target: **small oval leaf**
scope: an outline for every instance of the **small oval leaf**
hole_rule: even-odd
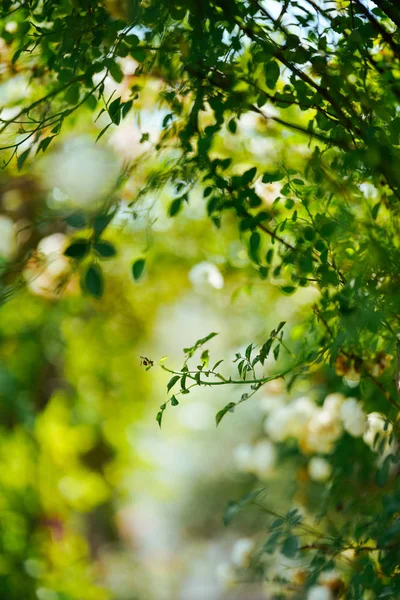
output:
[[[103,294],[104,287],[103,276],[102,271],[100,266],[96,264],[91,264],[86,271],[84,277],[84,285],[87,291],[93,296],[97,298],[101,298]]]
[[[97,254],[102,258],[110,258],[115,256],[116,255],[116,251],[115,247],[111,242],[105,241],[99,241],[94,244],[94,249]]]
[[[84,239],[80,239],[73,242],[68,246],[64,252],[64,256],[78,260],[82,260],[86,256],[89,251],[90,247],[90,242]]]
[[[145,267],[145,259],[138,259],[133,263],[132,268],[132,274],[135,281],[139,280],[143,274]]]

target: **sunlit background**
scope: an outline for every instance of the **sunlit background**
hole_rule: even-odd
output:
[[[347,370],[336,395],[328,395],[327,381],[318,378],[294,382],[290,394],[284,393],[281,379],[266,386],[215,427],[215,414],[230,401],[239,399],[241,391],[233,387],[196,389],[165,412],[161,430],[155,416],[166,399],[169,376],[158,364],[162,357],[171,369],[182,365],[182,350],[212,331],[220,334],[208,343],[212,362],[224,358],[224,373],[233,374],[235,353],[242,352],[251,341],[262,343],[279,321],[289,322],[292,346],[308,335],[303,318],[319,295],[312,284],[285,298],[256,275],[234,220],[227,217],[221,230],[210,224],[200,183],[191,190],[189,202],[174,219],[167,215],[176,190],[169,184],[159,191],[141,195],[146,180],[159,159],[168,167],[168,151],[160,159],[155,150],[166,114],[155,102],[161,83],[152,78],[138,84],[143,88],[135,111],[95,141],[110,120],[105,112],[93,123],[92,107],[85,107],[68,121],[62,134],[32,168],[21,174],[11,165],[1,176],[0,254],[4,275],[0,329],[0,516],[0,596],[7,600],[108,600],[183,600],[262,599],[279,589],[279,580],[302,583],[302,565],[278,552],[270,553],[268,565],[277,583],[268,585],[247,574],[254,550],[266,531],[265,504],[283,513],[296,506],[302,514],[317,512],[325,492],[324,484],[349,448],[347,436],[330,463],[321,455],[332,454],[345,431],[358,439],[358,452],[373,444],[374,432],[384,428],[380,415],[370,416],[371,430],[362,438],[364,414],[357,414],[357,404],[349,404],[349,419],[340,407],[358,383],[359,373]],[[238,173],[257,163],[271,169],[283,159],[295,168],[313,152],[303,138],[248,114],[238,122],[238,131],[220,134],[214,155],[232,158]],[[86,238],[95,215],[111,206],[117,197],[119,208],[101,238],[116,246],[116,256],[101,262],[105,276],[104,295],[99,301],[82,291],[77,264],[63,253],[73,238]],[[119,61],[124,77],[119,85],[108,75],[105,94],[128,99],[137,64],[131,57]],[[223,516],[229,503],[258,487],[263,487],[263,507],[251,506],[224,526]],[[27,92],[27,78],[22,73],[0,85],[0,104],[7,106]],[[280,183],[263,184],[259,179],[254,186],[267,209],[279,195]],[[132,263],[144,258],[145,270],[136,281],[132,276]],[[327,575],[321,585],[327,592],[316,599],[330,599]],[[0,38],[0,48],[6,62],[10,48]],[[1,110],[1,118],[11,118],[13,107]],[[265,369],[276,369],[272,356]],[[12,19],[5,27],[11,32],[14,26]],[[204,111],[204,124],[211,117]]]

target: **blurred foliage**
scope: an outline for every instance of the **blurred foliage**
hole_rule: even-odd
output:
[[[230,563],[222,566],[219,577],[229,586],[237,581],[271,595],[316,600],[398,597],[400,590],[398,541],[400,498],[398,486],[399,368],[398,203],[400,198],[399,161],[399,15],[395,0],[336,0],[250,0],[78,2],[3,1],[0,26],[1,80],[0,141],[4,168],[0,182],[1,356],[1,468],[0,583],[6,599],[66,600],[162,596],[151,580],[119,587],[109,582],[106,554],[123,553],[124,531],[138,517],[118,525],[121,506],[141,487],[128,479],[132,470],[146,472],[149,449],[140,428],[150,413],[180,441],[180,421],[190,403],[203,416],[198,387],[218,402],[216,419],[219,434],[233,453],[242,478],[236,478],[225,460],[218,467],[205,450],[203,480],[210,502],[200,506],[190,526],[194,537],[219,530],[214,516],[229,499],[224,524],[236,523],[253,503],[259,505],[256,519],[244,516],[243,527],[255,535],[236,542]],[[243,413],[252,442],[237,445],[235,430]],[[166,593],[194,595],[175,581]],[[260,491],[258,480],[274,482],[275,490]],[[168,466],[169,440],[159,451]],[[161,476],[159,495],[169,491]],[[144,557],[132,570],[139,574]]]

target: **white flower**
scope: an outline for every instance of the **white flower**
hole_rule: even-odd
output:
[[[267,477],[272,473],[276,460],[276,451],[273,443],[268,440],[263,440],[258,442],[253,446],[246,444],[240,444],[234,451],[234,458],[239,470],[249,473],[253,473],[261,479]]]
[[[6,216],[0,214],[0,257],[7,258],[11,258],[14,253],[16,249],[16,233],[13,220]]]
[[[247,444],[241,444],[234,449],[233,454],[234,460],[239,470],[246,472],[250,472],[252,467],[252,461],[253,449],[251,445]]]
[[[327,410],[322,408],[313,416],[308,425],[304,442],[304,449],[309,452],[317,452],[325,454],[329,454],[333,451],[335,443],[342,434],[343,432],[343,427],[338,417]]]
[[[323,409],[329,413],[336,418],[340,418],[340,412],[341,406],[346,397],[340,393],[333,393],[328,395],[327,395],[324,401],[323,405]]]
[[[217,577],[223,589],[227,589],[231,588],[236,584],[237,580],[234,569],[231,564],[227,563],[222,563],[217,566],[216,571]]]
[[[366,415],[362,408],[361,404],[354,398],[347,398],[343,403],[341,407],[341,415],[343,422],[344,429],[351,435],[354,437],[360,437],[365,433],[368,424]]]
[[[55,153],[50,157],[44,177],[55,190],[53,197],[55,201],[64,203],[66,199],[72,204],[91,210],[101,207],[107,194],[112,190],[118,175],[118,162],[110,150],[95,144],[91,140],[81,139],[75,139],[66,144],[62,150]]]
[[[333,595],[331,591],[328,587],[322,585],[312,586],[309,590],[308,589],[307,600],[333,600]]]
[[[288,437],[289,425],[291,417],[290,413],[290,409],[288,405],[281,405],[275,410],[270,413],[265,421],[264,428],[269,437],[275,442],[279,442],[283,441]]]
[[[291,419],[289,425],[289,434],[294,437],[300,436],[304,431],[305,427],[316,412],[317,408],[313,402],[307,397],[300,397],[290,404],[291,414]]]
[[[222,289],[224,285],[224,280],[222,275],[218,269],[215,265],[209,262],[203,261],[194,266],[189,273],[189,278],[193,286],[201,286],[208,285],[217,289]]]
[[[274,201],[279,195],[281,190],[282,184],[278,182],[275,182],[267,184],[262,183],[261,179],[256,181],[254,188],[256,193],[263,202],[267,205],[271,205]]]
[[[18,23],[15,21],[10,21],[5,25],[5,29],[8,33],[13,34],[17,32],[18,28]]]
[[[340,575],[338,571],[334,569],[330,569],[332,570],[322,571],[318,579],[318,582],[323,585],[332,585],[340,580]]]
[[[357,371],[353,366],[345,375],[343,378],[346,383],[349,387],[354,388],[358,386],[360,381],[361,375],[361,373]]]
[[[35,294],[47,297],[55,297],[58,293],[59,285],[70,269],[70,262],[63,254],[68,238],[60,232],[46,237],[41,240],[37,247],[37,260],[28,263],[24,273],[25,278],[31,291]]]
[[[382,440],[385,440],[385,447],[393,430],[393,427],[391,423],[387,423],[385,432],[385,424],[387,420],[385,416],[377,412],[373,412],[367,415],[368,427],[363,436],[364,441],[372,450],[377,451],[380,444]],[[374,448],[375,438],[379,432],[379,437]]]
[[[271,474],[275,465],[276,459],[276,452],[274,444],[268,440],[264,440],[257,443],[253,448],[252,463],[252,469],[255,474],[262,479],[263,478]]]
[[[301,397],[289,404],[281,405],[271,412],[266,419],[264,426],[266,432],[272,440],[278,442],[293,437],[298,438],[303,435],[309,421],[315,413],[317,409],[313,402],[308,397]]]
[[[69,267],[69,261],[63,254],[67,242],[67,238],[64,234],[56,233],[42,239],[38,244],[37,249],[42,257],[45,259],[45,266],[48,274],[55,277],[65,272]]]
[[[249,567],[251,561],[251,557],[255,547],[254,541],[248,538],[241,538],[236,541],[233,547],[232,552],[231,558],[232,562],[235,566],[245,568]]]
[[[293,559],[285,556],[279,552],[274,554],[274,563],[270,566],[272,567],[271,572],[274,578],[278,578],[283,581],[292,582],[298,577],[298,569],[302,567],[302,562],[299,558]]]
[[[378,197],[379,193],[377,188],[372,184],[367,182],[365,182],[361,184],[360,183],[359,188],[366,198],[370,199],[374,199]]]
[[[312,480],[320,482],[324,482],[328,480],[332,472],[332,468],[330,464],[326,459],[319,457],[313,457],[309,462],[308,467],[308,471],[309,475]]]

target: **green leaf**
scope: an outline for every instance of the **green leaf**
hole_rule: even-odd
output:
[[[112,60],[110,60],[107,65],[109,70],[110,74],[117,83],[121,83],[123,79],[123,73],[119,65],[116,61]]]
[[[72,105],[76,104],[79,100],[80,92],[80,84],[81,83],[77,82],[73,84],[72,84],[67,90],[64,96],[64,100],[68,103]]]
[[[279,66],[277,62],[271,59],[265,66],[265,77],[267,86],[271,89],[274,89],[279,78],[280,74],[280,70]]]
[[[90,249],[90,242],[84,239],[80,239],[73,242],[65,249],[64,254],[66,256],[78,260],[82,260],[88,253]]]
[[[85,213],[75,212],[65,218],[66,223],[71,227],[78,229],[84,228],[86,224],[86,218],[84,214]]]
[[[177,382],[180,378],[180,375],[174,375],[169,381],[167,385],[167,391],[169,392],[172,388]]]
[[[277,335],[282,329],[286,323],[285,321],[281,321],[278,326],[276,330],[275,331],[275,335]]]
[[[257,168],[256,167],[252,167],[243,173],[241,177],[241,184],[243,185],[247,185],[251,182],[252,182],[257,172]]]
[[[278,546],[278,544],[282,536],[282,532],[278,530],[279,531],[274,531],[268,538],[264,544],[263,547],[264,552],[268,554],[273,554]]]
[[[234,402],[230,402],[221,410],[216,414],[216,425],[218,426],[222,419],[226,414],[228,412],[233,412],[234,408],[237,404]]]
[[[273,338],[271,336],[263,345],[261,348],[259,355],[261,364],[264,365],[264,363],[269,354],[273,342]]]
[[[227,508],[225,509],[223,518],[223,522],[225,526],[229,525],[235,516],[244,508],[257,498],[264,489],[263,487],[258,489],[254,490],[244,496],[238,501],[232,501],[228,502]]]
[[[235,120],[236,119],[231,119],[228,123],[228,130],[233,134],[235,134],[237,130],[237,124]]]
[[[19,171],[20,171],[30,152],[30,148],[29,148],[23,152],[18,156],[17,163],[17,167]]]
[[[270,183],[282,180],[284,177],[284,173],[283,173],[279,171],[276,171],[272,173],[264,173],[262,180],[263,183]]]
[[[109,213],[102,213],[95,216],[93,223],[93,228],[96,240],[100,237],[104,231],[111,222],[115,215],[116,211]]]
[[[178,214],[181,209],[182,205],[182,197],[181,199],[180,197],[173,200],[169,208],[169,215],[170,217],[174,217],[177,213]]]
[[[24,50],[23,48],[19,48],[13,55],[11,61],[12,65],[14,65]]]
[[[50,136],[41,140],[37,148],[36,154],[37,154],[41,151],[44,153],[51,142],[54,138],[56,136]]]
[[[328,221],[322,225],[321,230],[320,228],[320,233],[322,237],[327,238],[331,237],[335,230],[337,226],[336,222],[332,221]]]
[[[101,130],[96,139],[96,142],[102,137],[111,125],[113,123],[109,123]]]
[[[164,411],[162,411],[162,410],[158,412],[156,416],[156,420],[160,428],[161,429],[163,413]]]
[[[373,220],[376,220],[381,204],[381,201],[377,202],[372,209],[372,216]]]
[[[120,107],[121,103],[121,99],[120,97],[112,101],[108,107],[108,113],[112,122],[117,125],[119,125],[121,118],[121,112]]]
[[[171,398],[171,405],[173,406],[177,406],[179,403],[175,395],[174,394]]]
[[[102,240],[103,241],[99,241],[95,242],[94,247],[95,252],[102,258],[110,258],[116,255],[116,250],[114,245],[110,242]]]
[[[290,535],[285,540],[282,547],[282,553],[285,557],[290,558],[294,558],[296,555],[298,551],[299,547],[298,539],[296,536]]]
[[[253,261],[257,263],[259,262],[258,252],[260,247],[261,239],[259,232],[255,231],[251,234],[249,242],[249,254]]]
[[[184,350],[185,354],[189,354],[191,356],[193,355],[195,351],[213,338],[219,334],[217,333],[213,332],[202,338],[196,341],[194,345],[191,347],[184,348]]]
[[[101,298],[103,294],[104,288],[103,276],[102,271],[100,266],[94,263],[88,267],[85,273],[84,278],[84,285],[89,294],[90,294],[96,298]]]
[[[147,54],[145,49],[140,47],[135,48],[131,49],[130,53],[133,58],[138,62],[141,63],[145,61]]]
[[[287,295],[291,295],[296,289],[296,287],[292,286],[283,286],[280,288],[283,293]]]
[[[139,280],[143,274],[145,267],[146,262],[145,259],[141,258],[135,261],[132,266],[132,274],[135,281]]]

